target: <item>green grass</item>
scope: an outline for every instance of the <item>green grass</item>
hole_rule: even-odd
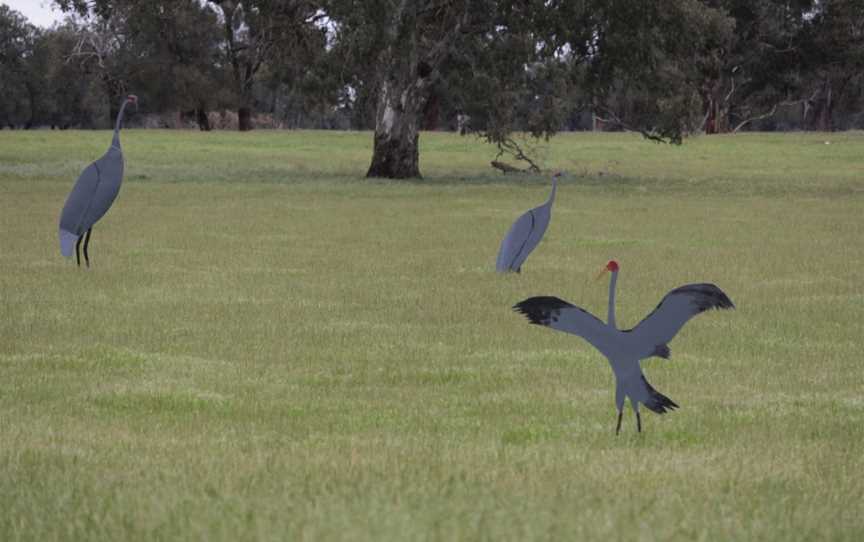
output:
[[[756,135],[696,138],[681,147],[658,146],[630,135],[587,134],[559,136],[539,150],[545,168],[566,170],[547,235],[518,277],[493,273],[497,245],[513,218],[548,195],[549,177],[504,178],[487,167],[495,151],[471,138],[423,133],[421,160],[425,181],[366,181],[371,134],[308,132],[213,133],[125,131],[127,176],[116,204],[94,229],[89,271],[59,256],[56,228],[59,212],[78,172],[108,146],[107,132],[1,132],[0,137],[0,540],[56,540],[860,540],[864,535],[864,325],[864,134]],[[555,294],[603,316],[608,286],[591,279],[610,257],[621,262],[618,325],[634,325],[671,288],[693,281],[714,281],[734,299],[738,310],[708,313],[693,320],[672,343],[673,360],[646,362],[649,381],[683,407],[667,416],[646,415],[641,436],[628,410],[622,435],[616,439],[613,378],[604,358],[578,338],[528,325],[508,307],[528,295]]]

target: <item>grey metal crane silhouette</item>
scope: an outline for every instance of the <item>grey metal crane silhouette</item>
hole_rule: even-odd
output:
[[[86,266],[89,267],[88,247],[92,232],[93,225],[108,211],[119,192],[124,170],[124,162],[119,134],[126,106],[130,104],[137,104],[137,96],[129,95],[122,103],[117,117],[111,145],[103,156],[89,165],[80,175],[68,197],[61,213],[59,225],[59,237],[61,254],[65,257],[70,257],[74,245],[77,263],[80,267],[80,246],[83,238],[84,244],[83,249]]]
[[[514,271],[520,274],[522,265],[530,253],[534,250],[541,240],[547,228],[551,218],[551,208],[555,197],[558,179],[561,175],[560,171],[554,175],[552,188],[549,198],[544,204],[528,211],[519,217],[513,224],[502,241],[497,258],[496,267],[497,272],[509,272]]]
[[[632,329],[619,331],[615,322],[615,292],[619,267],[614,260],[609,262],[602,272],[610,271],[608,320],[606,324],[583,309],[556,297],[533,297],[515,304],[514,310],[525,315],[532,324],[541,325],[583,337],[608,359],[615,376],[616,386],[615,402],[618,412],[616,435],[620,432],[625,397],[629,399],[637,419],[637,431],[641,432],[640,404],[659,415],[679,407],[676,403],[653,388],[646,379],[641,369],[640,360],[652,357],[670,358],[668,343],[693,316],[710,309],[732,309],[734,305],[727,295],[715,285],[704,283],[684,285],[669,292],[651,313]]]

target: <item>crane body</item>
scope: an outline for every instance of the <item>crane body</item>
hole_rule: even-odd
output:
[[[528,211],[519,217],[511,226],[501,243],[496,261],[496,272],[510,272],[520,273],[522,264],[541,241],[551,219],[551,209],[556,194],[558,177],[562,174],[558,173],[553,176],[553,183],[550,195],[545,203]]]
[[[89,267],[89,259],[88,248],[93,225],[104,216],[115,200],[119,192],[124,172],[124,161],[119,134],[126,106],[130,103],[137,104],[137,97],[131,94],[123,102],[117,117],[111,145],[104,155],[86,167],[77,180],[63,207],[59,223],[59,237],[61,254],[65,257],[71,257],[74,245],[78,265],[80,265],[80,255],[79,250],[83,238],[84,248],[85,264]]]
[[[611,260],[603,271],[611,271],[608,318],[606,323],[581,308],[559,298],[549,296],[533,297],[515,304],[514,310],[526,316],[530,323],[581,336],[607,358],[615,377],[616,387],[615,401],[618,412],[617,434],[620,430],[624,404],[628,397],[637,419],[637,429],[641,432],[640,404],[659,415],[679,407],[676,403],[652,387],[645,377],[640,364],[641,360],[653,357],[669,358],[671,354],[668,344],[690,318],[709,309],[729,309],[735,307],[727,295],[715,285],[706,283],[690,284],[675,289],[668,293],[653,311],[634,328],[620,331],[615,325],[615,291],[617,282],[618,264]]]

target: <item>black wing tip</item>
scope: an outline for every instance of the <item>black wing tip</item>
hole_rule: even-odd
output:
[[[711,307],[719,310],[722,309],[735,309],[735,305],[725,292],[723,292],[720,288],[713,284],[709,284],[710,287],[714,294],[715,298],[715,304]]]
[[[715,285],[710,283],[701,283],[697,284],[689,284],[673,290],[670,294],[680,293],[692,295],[697,305],[700,313],[711,309],[734,309],[735,305],[725,292]]]
[[[553,320],[560,309],[573,306],[557,297],[547,296],[538,296],[529,298],[519,302],[512,307],[514,311],[524,315],[528,319],[531,324],[548,326]]]

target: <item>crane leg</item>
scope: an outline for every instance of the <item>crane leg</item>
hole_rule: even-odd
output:
[[[76,261],[78,266],[80,266],[80,247],[83,237],[82,235],[81,237],[79,237],[76,243]]]
[[[83,251],[86,265],[89,269],[89,264],[88,247],[92,231],[92,227],[87,230],[85,237],[84,243],[83,247]],[[80,261],[79,264],[80,266]]]
[[[623,415],[623,410],[619,410],[618,413],[617,423],[616,428],[616,437],[619,433],[621,428],[622,419]]]
[[[641,424],[641,419],[639,411],[636,411],[637,428],[637,432],[641,433],[642,429]]]

